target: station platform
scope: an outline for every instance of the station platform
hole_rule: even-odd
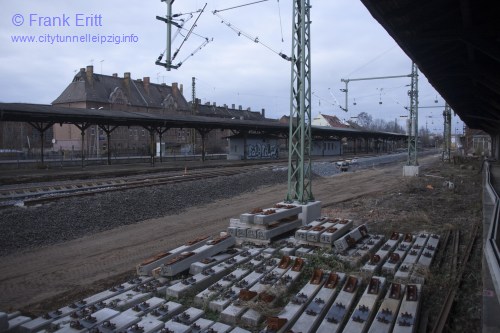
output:
[[[483,183],[483,261],[483,270],[482,274],[483,280],[482,329],[482,333],[489,333],[500,332],[500,280],[496,271],[500,271],[500,267],[494,263],[498,263],[486,249],[486,245],[490,237],[490,229],[495,213],[495,203],[491,196],[486,189],[487,184]],[[500,194],[500,162],[490,162],[489,165],[491,184],[497,195]],[[486,181],[486,176],[482,178]]]

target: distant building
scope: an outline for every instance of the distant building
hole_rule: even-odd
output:
[[[92,65],[82,69],[74,76],[73,80],[60,95],[53,101],[53,105],[79,108],[141,112],[156,114],[190,114],[211,117],[253,120],[264,120],[265,111],[259,112],[254,112],[249,109],[243,110],[241,106],[236,110],[233,103],[232,108],[208,103],[202,105],[198,99],[194,108],[191,102],[187,102],[183,95],[183,86],[176,83],[170,85],[152,83],[148,76],[141,79],[132,79],[131,73],[127,72],[121,78],[116,74],[110,75],[95,74]],[[143,127],[119,127],[111,133],[111,153],[118,155],[145,155],[149,153],[150,145],[150,135]],[[157,150],[162,149],[164,155],[201,153],[201,138],[197,131],[190,129],[169,129],[162,137],[161,149],[157,142]],[[82,151],[81,129],[74,125],[64,124],[54,126],[54,150],[69,151]],[[88,156],[99,156],[107,151],[107,142],[105,133],[96,126],[91,126],[85,133],[85,140],[83,144],[84,154]],[[231,134],[230,132],[213,130],[206,135],[205,142],[205,148],[208,153],[226,153],[228,148],[227,143],[223,138]]]
[[[249,135],[237,134],[239,135],[234,135],[228,138],[229,144],[228,159],[232,160],[255,159],[278,159],[280,156],[280,138],[275,136],[267,135],[263,135],[247,134]]]
[[[92,65],[85,68],[81,68],[67,87],[51,104],[55,105],[76,108],[111,110],[116,110],[162,114],[185,112],[189,111],[189,105],[183,96],[181,87],[174,83],[170,86],[163,84],[155,84],[151,82],[149,77],[134,80],[129,72],[124,73],[123,78],[115,74],[110,76],[94,73]],[[120,127],[112,132],[111,151],[117,154],[147,154],[149,150],[149,134],[143,127]],[[81,131],[76,125],[63,124],[62,126],[54,125],[54,150],[71,151],[82,151]],[[96,126],[91,126],[85,133],[85,139],[83,147],[86,156],[97,156],[107,151],[107,143],[104,132]],[[180,144],[187,141],[185,133],[170,129],[165,135],[164,139],[167,143]]]
[[[352,126],[351,125],[340,120],[338,117],[319,113],[318,116],[314,117],[311,122],[311,125],[316,126],[323,126],[335,128],[352,128]]]

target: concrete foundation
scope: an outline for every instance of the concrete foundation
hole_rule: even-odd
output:
[[[420,166],[403,166],[403,176],[406,177],[410,177],[419,176],[419,174]]]

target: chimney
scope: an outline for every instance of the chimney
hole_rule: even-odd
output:
[[[216,107],[216,102],[213,102],[213,106]]]
[[[182,96],[183,94],[183,84],[180,84],[180,92]]]
[[[240,104],[239,106],[239,110],[242,110],[242,106]]]
[[[262,108],[261,114],[264,119],[265,117],[265,108]]]
[[[178,83],[177,82],[173,82],[172,85],[172,90],[178,90]]]
[[[93,67],[94,66],[90,65],[86,67],[86,76],[89,83],[92,84],[93,82]]]
[[[144,89],[145,89],[147,93],[149,93],[150,77],[143,77],[143,81]]]
[[[248,106],[247,111],[251,111],[251,107],[249,107]]]
[[[114,77],[118,77],[118,74],[117,73],[113,73],[112,76]]]
[[[232,104],[232,108],[234,111],[235,108],[235,104]]]
[[[124,84],[126,88],[128,93],[130,93],[130,87],[131,73],[129,72],[125,72],[124,75]]]

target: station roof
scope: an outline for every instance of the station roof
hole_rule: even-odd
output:
[[[142,126],[148,128],[185,128],[208,129],[229,129],[237,131],[252,131],[278,134],[288,134],[289,126],[276,120],[246,120],[221,118],[184,114],[161,114],[98,109],[69,108],[67,107],[38,104],[12,103],[0,103],[0,121],[9,121],[35,123],[74,124],[90,124],[120,126]],[[384,138],[405,138],[405,135],[396,133],[368,131],[346,128],[337,128],[313,126],[312,131],[313,136],[330,137],[361,137]]]
[[[491,134],[500,132],[500,41],[500,21],[497,16],[497,1],[487,0],[361,0],[372,15],[417,65],[433,86],[460,117],[470,128],[481,129]]]

